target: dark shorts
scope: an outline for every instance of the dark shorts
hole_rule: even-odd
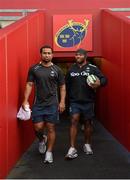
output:
[[[55,124],[59,123],[59,117],[58,106],[56,105],[52,105],[50,106],[44,107],[44,108],[36,106],[33,106],[32,111],[32,121],[33,123],[44,122],[49,122]]]
[[[79,114],[82,115],[83,119],[86,120],[94,120],[95,118],[95,116],[94,103],[82,103],[84,104],[80,103],[71,103],[70,106],[69,111],[71,116],[75,114]]]

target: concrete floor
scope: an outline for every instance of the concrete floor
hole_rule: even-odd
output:
[[[103,128],[103,127],[97,120],[94,124],[94,128],[93,141],[92,145],[94,153],[93,155],[86,155],[83,151],[83,133],[79,128],[78,139],[77,138],[78,143],[77,148],[79,156],[75,159],[71,161],[64,160],[64,157],[68,150],[69,146],[69,134],[68,136],[69,128],[69,123],[64,118],[57,127],[57,138],[54,151],[54,164],[43,164],[44,159],[44,155],[40,155],[38,151],[38,141],[36,140],[22,157],[9,174],[7,178],[10,179],[42,179],[96,179],[130,179],[130,153],[109,134],[107,130]]]

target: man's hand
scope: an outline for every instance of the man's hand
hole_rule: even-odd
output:
[[[100,80],[98,77],[95,82],[96,83],[92,83],[90,84],[93,89],[96,89],[101,85]]]
[[[29,106],[29,102],[28,101],[24,101],[22,104],[22,108],[26,111],[26,107]]]
[[[60,102],[59,105],[58,109],[61,114],[65,109],[65,103]]]

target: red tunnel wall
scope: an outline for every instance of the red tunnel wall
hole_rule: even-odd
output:
[[[0,36],[0,67],[0,107],[1,111],[0,116],[0,178],[5,177],[9,171],[23,153],[32,142],[34,138],[32,125],[31,120],[26,122],[18,121],[16,116],[18,109],[22,102],[28,67],[39,59],[39,49],[44,42],[44,16],[43,12],[38,12],[18,22],[13,24],[9,27],[2,29]]]
[[[130,94],[129,96],[130,88],[130,80],[129,75],[130,63],[129,58],[130,60],[130,50],[129,52],[130,46],[129,42],[130,38],[130,22],[125,18],[117,16],[113,13],[104,10],[102,14],[102,43],[103,57],[105,58],[102,64],[102,68],[108,78],[108,84],[106,88],[104,94],[104,89],[101,90],[99,99],[101,98],[99,105],[99,107],[101,107],[99,115],[101,120],[104,125],[112,134],[114,136],[129,150],[130,150],[130,112],[129,108],[130,104]]]

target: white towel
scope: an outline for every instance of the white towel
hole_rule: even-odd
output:
[[[30,109],[28,104],[26,108],[25,106],[25,111],[22,107],[22,105],[20,108],[17,114],[17,118],[19,118],[21,120],[25,120],[25,121],[30,119],[31,115],[31,109]]]

